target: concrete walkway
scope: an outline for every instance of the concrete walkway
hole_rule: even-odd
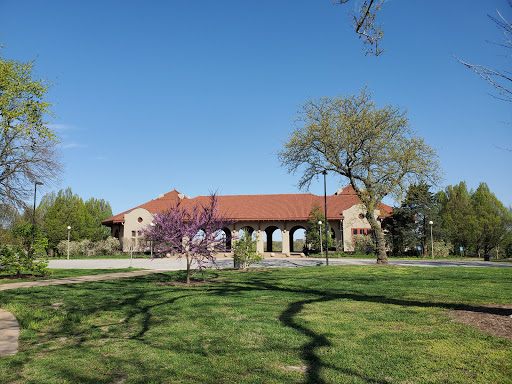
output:
[[[16,319],[11,313],[4,310],[0,309],[0,357],[3,356],[15,355],[18,349],[19,327],[18,323]]]
[[[53,279],[25,282],[13,283],[0,285],[0,290],[6,290],[22,288],[38,287],[81,283],[106,280],[152,274],[163,272],[160,270],[141,270],[135,271],[102,274],[86,276],[81,276],[69,278]],[[19,325],[15,317],[10,312],[0,309],[0,357],[3,356],[15,355],[18,351]]]
[[[54,269],[105,269],[128,268],[128,267],[159,270],[182,270],[186,269],[186,264],[184,259],[168,258],[156,258],[154,259],[143,258],[139,259],[94,259],[50,260],[48,267]],[[405,266],[434,267],[512,267],[512,263],[502,263],[479,261],[462,261],[435,259],[401,260],[389,259],[390,265]],[[254,267],[261,267],[268,268],[277,267],[290,268],[314,266],[321,266],[325,265],[325,259],[313,258],[274,257],[263,259],[259,264],[251,265]],[[329,260],[329,265],[375,265],[376,259],[333,258]],[[229,257],[217,257],[217,264],[219,268],[233,268],[233,259]]]
[[[145,275],[164,272],[161,270],[137,270],[139,271],[134,271],[111,273],[65,278],[30,281],[15,283],[9,283],[0,285],[0,291],[14,289],[23,288],[38,287],[59,285],[83,283],[87,282],[100,281],[112,279]],[[0,326],[0,332],[2,329]]]

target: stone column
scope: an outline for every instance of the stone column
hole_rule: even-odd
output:
[[[238,231],[236,230],[231,230],[231,236],[232,248],[238,239]]]
[[[282,231],[282,253],[289,257],[290,254],[290,240],[289,231],[285,229],[283,230]]]
[[[264,250],[264,238],[263,231],[259,230],[256,231],[257,236],[256,241],[256,248],[257,252],[263,254]]]

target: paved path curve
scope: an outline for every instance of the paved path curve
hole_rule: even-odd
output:
[[[159,270],[140,270],[134,271],[102,274],[86,276],[81,276],[69,278],[53,279],[14,283],[0,285],[0,291],[5,290],[23,288],[38,287],[56,285],[72,284],[128,277],[145,275],[163,272]],[[10,312],[0,309],[0,357],[3,356],[15,355],[18,351],[19,325],[15,317]]]
[[[83,283],[95,281],[99,281],[119,278],[137,276],[164,272],[161,270],[139,270],[137,271],[133,271],[99,274],[95,275],[79,276],[67,278],[49,279],[45,280],[29,281],[14,283],[8,283],[0,285],[0,291],[13,289],[24,288],[48,286]]]
[[[16,319],[11,313],[4,310],[0,309],[0,356],[4,356],[15,355],[18,349],[19,327],[18,323]]]

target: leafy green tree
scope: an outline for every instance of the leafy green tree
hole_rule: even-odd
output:
[[[7,275],[16,276],[19,278],[24,274],[41,275],[46,275],[50,273],[47,268],[48,264],[48,259],[36,259],[26,254],[21,246],[11,247],[4,246],[0,248],[0,271]]]
[[[326,232],[331,233],[331,229],[328,223],[326,222],[324,214],[318,206],[314,206],[310,213],[310,217],[307,224],[306,233],[306,246],[310,248],[314,252],[320,252],[323,246],[325,249],[326,239],[326,234],[325,225],[329,226]],[[334,246],[334,239],[330,236],[328,238],[328,247],[330,248]],[[322,221],[322,226],[318,225],[319,221]],[[322,241],[322,246],[321,248],[320,241]]]
[[[92,221],[89,217],[83,200],[77,194],[73,194],[70,187],[65,190],[60,190],[57,194],[54,204],[49,208],[44,217],[44,230],[49,241],[49,246],[54,249],[61,240],[67,239],[68,230],[67,227],[71,225],[70,235],[70,239],[75,241],[85,239],[91,234],[87,224]]]
[[[71,225],[70,240],[77,241],[88,239],[93,242],[97,242],[108,238],[110,232],[108,228],[102,226],[101,222],[107,218],[113,216],[111,207],[109,203],[103,199],[91,198],[84,203],[82,198],[72,192],[70,187],[57,193],[53,192],[44,195],[37,209],[37,213],[43,222],[44,230],[49,239],[51,248],[55,250],[60,240],[67,240],[67,227]]]
[[[234,253],[234,258],[235,267],[238,263],[243,270],[248,269],[249,265],[255,263],[259,263],[263,258],[263,256],[257,252],[256,240],[252,238],[251,234],[246,230],[244,230],[242,235],[237,239],[233,247]]]
[[[50,110],[51,104],[45,99],[50,85],[47,81],[34,78],[33,70],[34,62],[22,63],[15,60],[6,60],[0,56],[0,202],[24,207],[24,201],[33,195],[34,182],[50,183],[60,174],[61,166],[56,146],[56,134],[48,127],[46,119],[52,114]]]
[[[387,264],[385,241],[381,225],[375,216],[375,212],[384,198],[392,193],[397,198],[403,195],[410,184],[424,180],[436,185],[439,173],[438,159],[435,150],[413,131],[405,112],[390,105],[378,109],[371,99],[371,94],[364,88],[358,96],[351,95],[343,97],[312,99],[299,108],[295,121],[295,129],[284,143],[284,149],[279,152],[279,159],[291,174],[304,167],[299,183],[299,188],[308,188],[312,180],[324,171],[331,172],[348,179],[366,210],[366,217],[375,234],[377,250],[377,264]]]
[[[47,267],[48,263],[46,249],[48,241],[42,234],[40,228],[30,223],[27,223],[14,228],[12,232],[22,245],[11,247],[4,246],[0,248],[0,271],[7,274],[19,277],[23,274],[32,274],[45,275],[49,273]]]
[[[42,224],[46,215],[46,214],[55,202],[57,196],[55,191],[50,191],[52,192],[47,193],[42,197],[40,202],[36,209],[36,222],[38,222]]]
[[[510,225],[508,229],[508,235],[504,242],[504,247],[503,245],[505,257],[510,258],[512,258],[512,225]],[[508,206],[508,212],[512,217],[512,206]]]
[[[474,210],[477,222],[476,241],[477,249],[483,251],[484,255],[489,255],[491,249],[504,245],[510,234],[510,229],[512,225],[512,216],[509,212],[490,190],[486,183],[480,183],[479,187],[474,191],[471,197]]]
[[[106,227],[102,225],[102,221],[113,216],[112,210],[110,204],[103,199],[91,198],[85,202],[85,206],[87,213],[86,218],[88,222],[87,226],[89,230],[89,234],[88,239],[92,241],[96,241],[103,240],[110,236],[110,228]]]
[[[383,227],[387,231],[386,235],[392,247],[394,254],[404,254],[408,249],[408,252],[417,255],[417,247],[420,246],[425,257],[430,236],[430,221],[435,222],[434,231],[434,237],[438,240],[442,238],[443,231],[437,205],[436,198],[430,190],[430,186],[423,182],[410,185],[400,207],[393,209],[393,215],[383,220]]]
[[[512,225],[510,225],[508,229],[508,235],[504,242],[503,248],[505,257],[510,258],[512,258]],[[509,206],[507,210],[508,210],[508,214],[512,216],[512,206]]]
[[[26,223],[13,228],[13,235],[20,240],[26,254],[32,256],[40,258],[46,256],[46,248],[48,244],[48,240],[43,236],[40,228],[30,223]]]
[[[465,182],[461,182],[457,185],[453,186],[447,186],[444,191],[440,191],[436,196],[440,210],[440,215],[442,220],[443,226],[447,232],[447,237],[455,248],[454,251],[457,251],[461,245],[464,250],[464,255],[471,251],[476,249],[476,240],[478,223],[475,210],[472,202],[470,193]]]
[[[414,215],[411,211],[401,206],[393,208],[393,214],[382,221],[382,227],[385,231],[388,245],[391,248],[392,254],[396,256],[405,254],[407,250],[416,249],[418,242],[418,238],[416,230],[417,228]]]
[[[471,195],[468,190],[465,182],[461,181],[458,185],[451,186],[447,186],[444,191],[440,191],[437,196],[439,202],[441,218],[448,238],[455,248],[454,251],[458,251],[459,247],[463,247],[465,256],[472,251],[476,250],[476,235],[478,224],[475,210],[471,200]]]
[[[409,211],[410,215],[415,219],[415,231],[417,235],[417,240],[416,245],[420,244],[423,251],[423,256],[426,256],[428,241],[430,237],[430,231],[432,228],[434,237],[439,240],[444,237],[443,234],[441,218],[439,214],[439,208],[436,203],[436,199],[434,195],[430,190],[430,186],[422,181],[422,183],[410,185],[402,206]],[[430,221],[434,222],[434,226],[430,228]]]

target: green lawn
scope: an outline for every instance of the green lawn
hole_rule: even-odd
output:
[[[0,273],[0,284],[4,284],[21,282],[51,279],[63,278],[81,276],[93,275],[107,273],[124,272],[129,271],[140,270],[135,268],[126,268],[124,269],[58,269],[50,269],[50,275],[44,276],[36,276],[26,275],[19,279],[15,277],[5,275]]]
[[[383,383],[512,383],[512,342],[483,333],[474,328],[451,321],[447,314],[449,310],[469,305],[477,307],[487,304],[512,303],[512,270],[505,268],[434,268],[355,266],[332,266],[294,269],[260,269],[249,273],[225,270],[208,272],[208,284],[187,287],[170,284],[184,277],[182,271],[92,283],[4,291],[0,295],[0,307],[14,313],[21,325],[20,352],[14,356],[0,358],[0,382],[9,383]]]

